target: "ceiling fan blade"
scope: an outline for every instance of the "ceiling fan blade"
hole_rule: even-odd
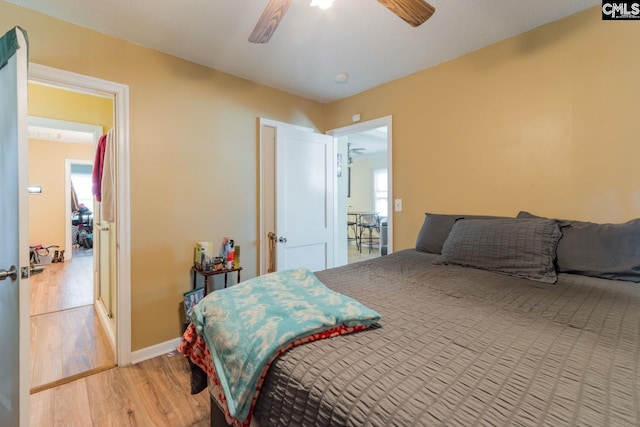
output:
[[[418,27],[432,16],[435,11],[435,8],[423,0],[377,0],[382,4],[413,27]]]
[[[269,0],[268,4],[259,19],[249,38],[250,43],[267,43],[275,31],[278,25],[290,6],[292,0]]]

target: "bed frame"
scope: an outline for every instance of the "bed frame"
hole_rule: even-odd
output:
[[[221,410],[216,402],[210,394],[210,427],[226,427],[229,425],[226,421],[223,411]]]

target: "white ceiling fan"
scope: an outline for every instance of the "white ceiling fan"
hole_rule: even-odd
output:
[[[263,44],[268,42],[291,4],[292,0],[270,0],[259,19],[249,38],[250,43],[259,43]],[[388,9],[413,27],[419,26],[431,17],[436,9],[424,0],[377,0]],[[317,5],[321,7],[326,4],[330,4],[333,0],[313,0],[312,5]]]
[[[354,154],[356,156],[364,154],[366,150],[366,148],[360,147],[356,147],[352,148],[353,143],[348,143],[347,145],[347,149],[348,155],[347,153],[348,167],[352,166],[353,162],[353,158]]]
[[[358,155],[363,154],[366,150],[366,148],[362,147],[358,147],[352,148],[352,143],[348,143],[348,156],[350,157],[353,155]]]

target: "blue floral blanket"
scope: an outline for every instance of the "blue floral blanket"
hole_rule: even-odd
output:
[[[255,278],[226,289],[213,292],[194,307],[191,318],[198,334],[203,337],[211,353],[215,369],[225,395],[230,415],[240,421],[248,417],[261,374],[279,350],[302,338],[330,330],[340,326],[352,327],[367,326],[379,321],[380,315],[355,300],[330,289],[320,282],[313,273],[306,269],[298,269],[273,273]]]

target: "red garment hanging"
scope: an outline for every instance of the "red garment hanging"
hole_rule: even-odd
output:
[[[103,171],[105,152],[106,151],[107,135],[101,136],[98,143],[95,156],[92,173],[92,194],[96,197],[96,201],[100,202],[102,197],[102,185],[101,187]]]

